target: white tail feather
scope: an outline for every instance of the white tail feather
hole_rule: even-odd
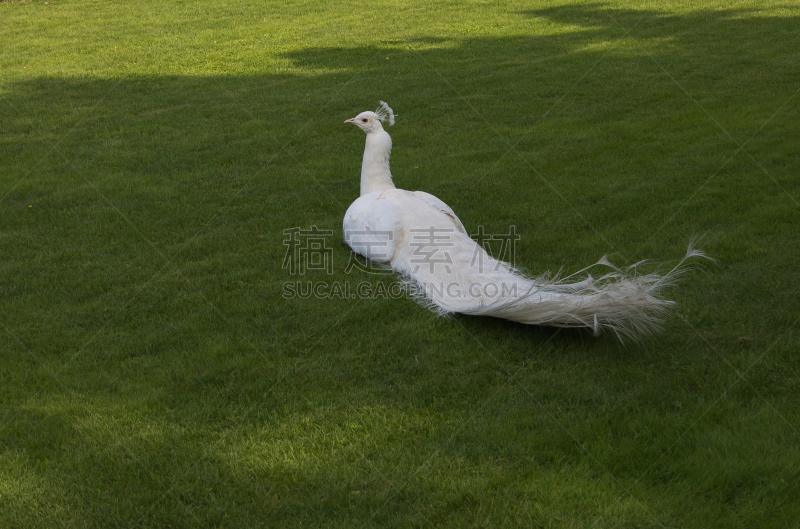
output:
[[[438,240],[439,248],[447,248],[447,268],[441,264],[413,266],[406,264],[398,267],[398,263],[415,263],[408,257],[395,260],[395,269],[403,273],[414,297],[439,314],[457,313],[498,317],[529,324],[588,328],[597,336],[604,329],[611,330],[622,342],[626,339],[638,340],[659,330],[666,311],[674,302],[658,297],[661,290],[674,284],[680,275],[691,269],[687,264],[688,259],[708,257],[690,244],[686,256],[664,276],[657,273],[639,274],[637,267],[641,262],[624,270],[613,265],[606,256],[590,267],[562,279],[551,279],[546,275],[535,278],[525,276],[507,263],[494,259],[465,234],[458,232],[445,244]],[[567,281],[595,266],[610,267],[613,271],[596,279],[587,273],[581,281]],[[431,255],[432,250],[416,248],[416,254]],[[480,266],[475,265],[476,252],[481,253]]]

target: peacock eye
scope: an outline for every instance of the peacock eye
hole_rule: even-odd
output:
[[[362,122],[366,123],[368,120],[366,118],[362,118]]]

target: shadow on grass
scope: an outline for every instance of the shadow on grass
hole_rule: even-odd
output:
[[[624,508],[603,511],[618,525],[657,519],[669,524],[753,518],[746,503],[789,504],[789,490],[753,477],[797,470],[789,449],[744,411],[754,394],[737,387],[712,419],[675,445],[734,377],[706,344],[741,355],[733,364],[747,366],[760,354],[732,340],[766,326],[770,340],[785,328],[798,305],[784,291],[790,275],[757,285],[774,307],[745,299],[746,311],[714,315],[712,293],[686,303],[710,333],[702,339],[673,321],[665,338],[622,350],[611,339],[474,318],[437,319],[407,300],[283,299],[284,228],[316,226],[334,231],[329,241],[335,274],[311,272],[303,281],[377,281],[367,274],[343,274],[350,251],[340,243],[341,216],[357,192],[362,138],[340,122],[384,98],[397,109],[395,172],[400,187],[426,189],[452,205],[469,228],[519,226],[523,236],[518,262],[536,273],[600,257],[610,243],[629,255],[747,140],[797,89],[797,18],[734,10],[675,16],[590,5],[521,12],[572,28],[559,33],[509,38],[422,39],[380,47],[307,49],[287,56],[300,68],[334,71],[320,76],[162,77],[109,80],[43,78],[7,85],[4,95],[0,227],[2,323],[4,478],[29,495],[16,513],[58,522],[79,518],[95,524],[154,525],[195,518],[202,523],[294,522],[392,526],[409,519],[421,525],[475,523],[480,514],[520,522],[560,514],[578,525],[596,522],[592,504],[608,507],[621,495]],[[679,249],[697,231],[722,230],[721,261],[751,244],[754,229],[765,246],[751,246],[745,260],[787,266],[794,257],[774,250],[794,246],[784,228],[797,214],[775,182],[795,191],[797,122],[779,116],[747,145],[775,181],[759,176],[750,161],[738,157],[658,238]],[[749,439],[766,450],[739,454],[743,471],[705,467],[697,474],[695,453],[721,435],[717,426],[742,423],[722,444]],[[750,372],[750,383],[787,414],[770,378],[790,361],[778,359],[767,370]],[[681,502],[702,483],[712,483],[703,501]],[[623,496],[628,486],[637,486],[638,502]],[[768,321],[751,322],[753,313],[766,313]]]

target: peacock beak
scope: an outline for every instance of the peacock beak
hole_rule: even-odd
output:
[[[354,124],[356,122],[354,117],[344,121],[344,123],[352,123]]]

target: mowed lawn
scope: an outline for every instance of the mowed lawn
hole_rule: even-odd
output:
[[[785,0],[707,1],[306,1],[290,2],[56,0],[0,3],[0,528],[99,527],[654,527],[795,528],[800,519],[800,5]],[[342,242],[341,220],[358,193],[364,134],[341,121],[377,107],[383,99],[397,112],[392,167],[397,187],[431,192],[452,206],[471,233],[518,234],[513,261],[532,274],[574,272],[606,255],[620,266],[648,259],[663,270],[680,259],[693,236],[716,261],[687,274],[666,295],[678,302],[658,336],[622,345],[612,335],[520,325],[490,318],[439,317],[408,298],[391,295],[395,278],[365,267]]]

